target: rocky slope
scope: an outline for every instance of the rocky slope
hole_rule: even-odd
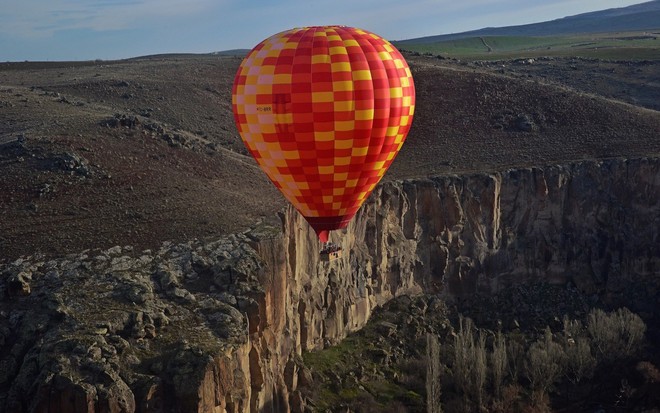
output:
[[[138,252],[127,246],[103,251],[89,251],[54,260],[33,256],[0,266],[0,411],[123,412],[302,411],[306,402],[297,387],[311,379],[298,360],[301,352],[334,344],[366,323],[373,309],[396,296],[428,291],[450,298],[478,291],[498,291],[515,283],[535,281],[574,285],[582,291],[597,294],[611,304],[624,303],[651,317],[658,304],[660,258],[657,253],[660,223],[660,161],[656,157],[598,161],[392,182],[380,185],[347,230],[332,236],[344,249],[343,257],[330,263],[318,261],[319,243],[303,219],[292,209],[281,214],[279,223],[262,222],[250,231],[211,242],[193,241],[181,244],[165,244],[159,250]]]

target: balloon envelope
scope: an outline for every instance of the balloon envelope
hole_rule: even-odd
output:
[[[233,111],[238,130],[246,146],[273,183],[314,228],[322,242],[327,240],[329,231],[346,227],[391,164],[402,145],[410,128],[414,112],[415,94],[411,72],[403,57],[388,41],[368,31],[342,26],[318,26],[293,29],[275,35],[259,43],[242,61],[235,78],[232,94]]]

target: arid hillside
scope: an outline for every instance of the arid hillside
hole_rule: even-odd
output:
[[[554,59],[487,63],[409,56],[418,94],[416,117],[409,138],[385,179],[345,230],[331,234],[345,253],[329,263],[320,257],[318,239],[297,211],[290,209],[245,151],[233,124],[229,92],[239,58],[180,55],[112,62],[0,64],[0,411],[253,412],[357,411],[425,411],[441,405],[443,411],[582,411],[611,410],[646,411],[657,406],[659,259],[660,112],[654,110],[654,62],[629,70],[632,63]],[[563,366],[564,376],[533,368],[509,370],[491,395],[483,396],[484,382],[466,387],[459,361],[446,358],[469,346],[458,343],[460,314],[468,315],[489,338],[502,331],[513,352],[509,366]],[[639,316],[619,325],[636,325],[635,358],[608,361],[600,339],[581,330],[592,308],[614,309],[624,305]],[[588,362],[563,363],[570,354]],[[576,321],[568,332],[564,316]],[[612,349],[625,347],[613,339]]]
[[[232,121],[230,89],[240,58],[213,56],[163,56],[116,62],[55,63],[0,63],[0,261],[40,252],[48,256],[59,256],[92,248],[107,248],[117,245],[131,245],[138,249],[157,248],[163,241],[182,241],[241,231],[262,218],[270,218],[284,207],[284,201],[246,152]],[[385,180],[482,171],[502,170],[517,166],[557,164],[575,160],[656,156],[660,154],[660,112],[626,103],[610,90],[601,97],[595,87],[581,88],[580,80],[591,66],[572,63],[575,68],[550,78],[521,75],[521,69],[506,72],[497,67],[468,66],[427,57],[409,56],[417,91],[416,119],[407,141]],[[550,64],[560,68],[568,61],[555,59]],[[626,63],[607,62],[615,68]]]

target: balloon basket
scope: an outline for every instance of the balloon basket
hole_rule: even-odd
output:
[[[323,248],[320,253],[320,257],[321,261],[328,262],[336,260],[342,256],[342,250],[338,245],[330,244]]]
[[[342,253],[340,249],[339,251],[330,252],[326,253],[325,252],[321,252],[320,259],[321,257],[321,261],[328,262],[333,261],[341,257]]]

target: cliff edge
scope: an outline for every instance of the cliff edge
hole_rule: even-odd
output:
[[[660,162],[657,158],[616,159],[389,182],[379,186],[347,230],[332,235],[345,251],[340,260],[320,262],[318,240],[298,213],[288,208],[275,222],[263,221],[249,231],[215,240],[163,245],[159,250],[138,251],[128,246],[86,251],[58,259],[28,256],[0,266],[0,411],[15,412],[215,412],[300,411],[304,403],[297,386],[309,381],[309,372],[300,366],[300,353],[334,344],[366,323],[375,308],[396,296],[426,292],[450,298],[477,292],[496,292],[516,283],[540,281],[571,285],[614,304],[621,302],[653,317],[659,288]]]

